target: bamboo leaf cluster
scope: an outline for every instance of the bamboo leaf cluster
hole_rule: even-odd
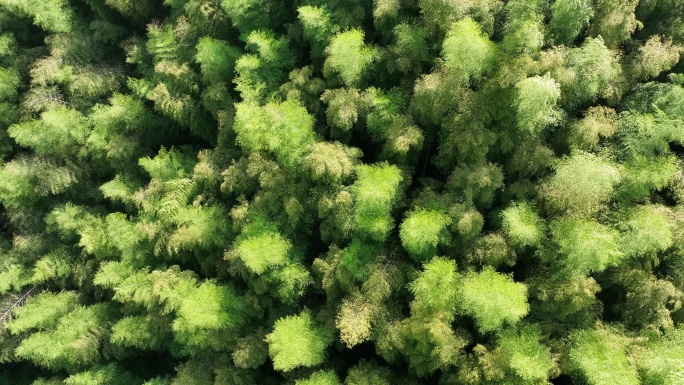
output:
[[[684,3],[676,0],[285,0],[0,0],[0,385],[384,385],[629,384],[672,385],[684,383],[684,66]]]

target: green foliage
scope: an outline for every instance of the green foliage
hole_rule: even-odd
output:
[[[455,72],[466,79],[471,78],[478,79],[492,68],[495,59],[496,51],[496,46],[483,33],[480,26],[470,18],[466,18],[452,25],[447,34],[442,47],[442,56],[444,59],[446,68]]]
[[[173,253],[178,253],[183,250],[206,249],[212,249],[224,246],[227,242],[223,239],[227,234],[226,229],[228,225],[226,218],[226,213],[219,206],[203,207],[192,207],[181,208],[174,216],[177,227],[168,239],[167,250]],[[123,247],[123,251],[127,251],[127,245]]]
[[[223,79],[233,79],[235,87],[245,101],[262,102],[275,93],[286,78],[287,72],[293,68],[294,60],[289,48],[287,39],[277,36],[269,30],[252,31],[246,38],[245,54],[238,57],[240,51],[224,43],[214,40],[201,40],[199,47],[203,49],[196,58],[202,62],[205,77],[213,73]],[[212,89],[220,91],[221,87],[230,88],[227,83],[217,82],[205,91],[205,99]],[[229,100],[230,96],[219,92],[213,98],[219,100]],[[237,77],[232,78],[232,58],[238,59],[233,63]],[[231,56],[228,60],[224,61],[215,56],[220,55]],[[225,110],[231,109],[231,105],[224,105]],[[225,66],[231,66],[230,72],[222,73],[230,69]]]
[[[289,371],[298,367],[311,367],[321,364],[325,358],[325,349],[332,341],[332,336],[326,329],[315,323],[308,311],[295,316],[287,316],[276,321],[272,333],[267,335],[266,339],[269,345],[269,354],[273,362],[274,369],[282,371]]]
[[[571,123],[569,126],[570,131],[568,141],[569,146],[573,149],[577,150],[588,151],[595,150],[598,146],[601,139],[605,138],[609,138],[614,135],[617,129],[617,115],[615,111],[607,107],[600,106],[589,108],[582,119]]]
[[[4,165],[0,170],[0,199],[6,207],[19,207],[26,203],[31,204],[46,196],[61,194],[77,182],[76,172],[66,167],[59,166],[50,161],[34,157],[29,158],[19,157]]]
[[[17,71],[11,68],[8,69],[0,68],[0,100],[6,100],[13,99],[17,94],[18,89],[21,83],[20,82],[21,80]]]
[[[340,340],[348,347],[352,347],[361,343],[369,339],[371,335],[372,327],[371,321],[374,315],[374,306],[368,303],[358,296],[354,296],[351,298],[343,300],[340,310],[336,318],[336,326],[340,331]]]
[[[461,90],[462,84],[462,76],[451,76],[444,71],[438,71],[431,73],[422,75],[415,83],[414,88],[414,95],[411,101],[414,116],[418,122],[427,126],[440,126],[445,118],[453,111],[454,106],[461,102],[464,96]],[[473,139],[480,139],[478,136]]]
[[[153,349],[159,345],[159,337],[151,326],[149,320],[141,316],[130,316],[120,320],[112,326],[112,332],[110,338],[111,342],[122,346],[129,347]]]
[[[33,271],[32,281],[38,283],[53,279],[62,279],[68,277],[72,271],[72,258],[68,250],[63,248],[59,248],[47,254],[36,262]]]
[[[665,250],[672,245],[673,240],[672,235],[672,225],[666,208],[659,206],[649,205],[647,206],[636,206],[623,214],[624,218],[620,223],[621,234],[618,240],[620,250],[630,257],[639,255],[643,255],[657,252]]]
[[[274,225],[258,217],[258,219],[247,225],[235,242],[235,249],[228,255],[238,257],[250,271],[256,274],[263,274],[267,269],[284,265],[287,261],[288,257],[288,253],[291,248],[291,243],[282,237]]]
[[[418,210],[409,213],[409,214],[400,227],[400,237],[404,247],[415,259],[422,260],[429,258],[435,254],[439,244],[445,244],[449,242],[449,234],[446,227],[451,223],[451,218],[445,214],[436,211],[428,210]]]
[[[580,321],[582,325],[589,327],[595,323],[601,309],[596,297],[601,288],[594,278],[577,275],[566,276],[561,273],[553,275],[550,279],[531,282],[530,287],[530,300],[541,314],[551,322],[567,320]],[[567,323],[561,323],[558,328],[566,327]]]
[[[594,20],[591,25],[589,31],[592,36],[596,36],[600,35],[604,40],[608,48],[614,48],[623,41],[628,39],[630,36],[641,24],[637,19],[634,12],[638,4],[638,1],[632,0],[601,0],[596,2]]]
[[[621,67],[618,62],[617,54],[605,45],[603,40],[600,36],[594,39],[590,38],[585,41],[581,48],[575,48],[570,51],[567,58],[567,63],[573,71],[573,84],[568,84],[571,88],[567,96],[567,103],[574,106],[581,105],[593,101],[599,96],[612,101],[620,97],[619,79],[622,73]]]
[[[140,380],[134,376],[118,367],[116,364],[111,364],[100,367],[87,371],[71,375],[63,381],[67,385],[122,385],[139,384]]]
[[[455,261],[440,257],[436,257],[424,264],[424,269],[416,279],[410,283],[409,288],[415,297],[416,308],[424,309],[431,313],[443,314],[450,318],[455,312],[457,307],[458,293],[459,275],[456,270],[456,265]]]
[[[677,0],[307,0],[290,3],[269,0],[0,0],[0,383],[23,385],[225,385],[282,384],[319,385],[460,384],[682,384],[684,305],[684,77],[680,57],[684,43],[684,3]]]
[[[233,361],[236,367],[246,369],[255,369],[268,361],[268,346],[263,338],[263,333],[260,329],[254,333],[238,340],[237,345],[232,354]]]
[[[633,201],[641,201],[649,197],[652,191],[662,190],[672,182],[677,172],[674,158],[670,156],[665,156],[649,158],[638,156],[626,163],[623,175],[624,175],[618,188],[618,193],[622,199]]]
[[[498,346],[494,350],[489,350],[483,345],[476,346],[474,350],[478,360],[478,366],[472,369],[468,368],[470,372],[463,370],[457,378],[462,379],[472,376],[482,376],[485,380],[503,384],[513,383],[520,384],[530,384],[545,383],[548,376],[556,368],[548,347],[540,342],[540,329],[535,325],[522,325],[518,328],[505,330],[498,335]]]
[[[647,276],[642,276],[635,281],[633,286],[626,295],[625,310],[623,314],[625,322],[625,324],[633,327],[637,326],[647,330],[662,330],[667,331],[672,330],[674,326],[674,322],[672,318],[672,313],[680,310],[684,296],[671,282]]]
[[[513,245],[520,247],[531,246],[539,246],[544,237],[544,222],[529,204],[525,202],[512,204],[502,212],[502,226],[511,241]]]
[[[180,304],[177,312],[178,316],[173,324],[173,329],[176,334],[176,340],[186,345],[205,346],[209,337],[208,332],[217,331],[224,331],[234,329],[242,323],[243,304],[235,292],[229,287],[217,284],[211,281],[206,281],[190,291]]]
[[[390,385],[392,380],[389,370],[386,368],[370,362],[362,361],[362,362],[349,369],[345,381],[345,385],[368,385],[372,384],[379,385]]]
[[[219,2],[221,7],[226,13],[232,22],[233,26],[239,30],[242,36],[246,35],[250,32],[258,29],[275,27],[278,23],[282,9],[276,4],[268,0],[221,0],[216,2],[210,7],[216,7]]]
[[[310,271],[300,264],[296,263],[290,263],[273,271],[270,276],[276,287],[275,288],[274,293],[277,298],[286,303],[291,303],[295,301],[304,294],[305,290],[311,283]]]
[[[538,341],[541,338],[539,329],[533,326],[522,326],[517,331],[512,329],[502,332],[499,337],[499,348],[508,361],[508,365],[513,372],[525,383],[532,383],[544,381],[555,367],[548,347]]]
[[[300,164],[305,156],[309,151],[308,146],[314,144],[313,119],[308,113],[305,108],[295,101],[290,100],[280,103],[270,103],[262,107],[251,103],[240,103],[236,105],[236,112],[234,129],[237,134],[237,139],[241,146],[250,151],[268,151],[273,152],[280,163],[287,167],[293,167]]]
[[[378,158],[395,160],[401,163],[412,160],[412,156],[421,149],[424,138],[422,131],[415,125],[410,117],[398,113],[406,104],[406,97],[403,93],[397,92],[385,93],[375,88],[369,88],[366,93],[367,99],[371,110],[367,117],[367,127],[373,141],[378,142],[385,142]]]
[[[661,113],[655,114],[643,114],[639,113],[625,112],[618,117],[618,126],[619,130],[618,135],[622,145],[621,150],[627,155],[637,155],[651,156],[655,154],[666,154],[670,152],[669,143],[680,143],[682,139],[680,136],[679,124],[679,120],[673,120]]]
[[[493,13],[498,9],[501,4],[495,0],[482,0],[458,2],[454,2],[442,0],[420,0],[418,4],[421,13],[425,20],[425,24],[431,29],[445,31],[455,23],[468,15],[472,15],[486,23],[489,28],[494,27],[490,24],[494,21]]]
[[[101,337],[110,321],[110,308],[104,304],[98,304],[87,307],[78,307],[61,317],[54,326],[44,331],[34,333],[22,341],[16,349],[16,353],[18,357],[29,360],[38,365],[47,368],[58,368],[68,369],[96,363],[100,360],[100,353]]]
[[[354,219],[356,232],[360,235],[371,240],[381,241],[386,238],[393,226],[391,214],[392,208],[396,201],[399,190],[399,185],[403,179],[401,171],[397,167],[385,163],[376,165],[361,165],[357,167],[357,180],[352,187],[352,192],[354,196]]]
[[[48,330],[54,328],[57,324],[60,318],[75,308],[78,303],[77,293],[73,292],[63,292],[56,294],[48,292],[42,292],[28,299],[25,305],[17,309],[14,313],[14,319],[7,324],[7,329],[12,333],[16,334],[32,330]]]
[[[558,245],[560,254],[563,255],[562,264],[565,268],[567,273],[574,274],[588,274],[592,272],[600,272],[611,266],[618,264],[626,255],[618,248],[618,232],[592,220],[576,218],[563,217],[551,222],[551,233],[553,238]]]
[[[551,35],[553,36],[555,42],[560,44],[571,45],[582,31],[587,27],[594,14],[591,0],[557,0],[551,5],[552,13],[552,18],[549,26]]]
[[[349,246],[344,250],[340,259],[340,262],[352,276],[358,279],[366,278],[368,273],[367,267],[375,256],[375,254],[379,252],[378,248],[371,244],[362,241],[358,239],[353,239]]]
[[[539,51],[544,43],[544,30],[543,17],[538,11],[539,6],[538,1],[531,1],[513,0],[506,3],[506,10],[508,19],[504,27],[505,38],[502,42],[502,48],[507,51],[514,54],[533,54]]]
[[[325,48],[329,45],[331,37],[338,32],[339,28],[331,19],[331,15],[327,9],[323,7],[318,7],[306,5],[298,8],[298,18],[304,29],[304,34],[312,42],[312,54],[316,57],[322,57],[324,53]]]
[[[175,149],[167,150],[162,147],[154,158],[147,157],[139,159],[138,164],[153,178],[163,181],[170,181],[174,179],[182,178],[188,175],[194,162],[185,154]]]
[[[305,379],[295,381],[295,385],[339,385],[341,384],[336,374],[332,371],[319,371],[312,374],[312,375]]]
[[[420,377],[424,377],[439,369],[445,370],[458,363],[461,354],[460,350],[469,343],[463,332],[454,330],[448,321],[438,318],[411,317],[403,321],[398,330],[400,334],[398,343],[409,362],[409,369]],[[388,338],[394,337],[390,329]]]
[[[466,276],[459,290],[460,305],[463,312],[474,317],[480,332],[494,331],[501,328],[505,324],[515,324],[529,312],[529,306],[527,302],[527,287],[522,283],[514,282],[512,278],[487,267],[479,273],[472,273]]]
[[[429,51],[427,40],[428,40],[427,32],[423,26],[401,23],[396,26],[393,31],[396,43],[392,50],[396,56],[394,63],[394,68],[391,64],[388,69],[392,71],[396,66],[396,70],[407,75],[418,74],[420,70],[425,64],[430,62],[431,57]]]
[[[347,179],[353,174],[357,163],[362,154],[359,149],[345,146],[338,142],[318,142],[313,147],[311,152],[305,159],[305,166],[311,174],[311,178],[315,181],[334,183],[338,183]]]
[[[641,80],[656,77],[661,73],[670,69],[679,61],[682,50],[682,46],[674,45],[672,41],[663,41],[662,36],[654,35],[645,42],[631,60],[630,67],[631,76]]]
[[[593,385],[626,384],[640,384],[639,377],[636,369],[630,361],[627,355],[626,348],[627,342],[625,337],[606,328],[599,328],[591,330],[579,330],[573,333],[570,338],[569,362],[573,369],[580,373],[587,383]]]
[[[11,126],[8,130],[8,134],[16,140],[20,145],[34,149],[39,156],[50,156],[67,157],[78,153],[85,142],[89,132],[89,128],[85,119],[79,112],[65,108],[61,109],[52,109],[43,113],[40,120]]]
[[[138,23],[144,22],[148,18],[149,18],[154,10],[154,4],[149,0],[138,1],[128,0],[104,0],[105,4],[117,10],[122,14]]]
[[[204,37],[199,40],[197,47],[196,61],[200,64],[202,74],[205,82],[212,84],[224,81],[229,81],[232,77],[235,68],[235,64],[240,54],[239,50],[225,42],[208,37]]]
[[[18,15],[31,17],[36,25],[49,32],[70,32],[72,28],[73,9],[67,5],[66,0],[50,0],[46,1],[38,0],[31,0],[27,1],[21,0],[1,0],[0,5],[4,7],[9,11]]]
[[[3,59],[12,54],[15,53],[16,45],[16,39],[12,33],[7,32],[0,35],[0,55]]]
[[[364,44],[364,32],[358,29],[351,30],[339,33],[334,36],[325,50],[326,58],[323,69],[326,78],[333,78],[338,75],[344,84],[351,87],[361,85],[371,65],[377,60],[379,55],[376,48]]]
[[[508,244],[505,237],[501,234],[497,233],[488,234],[478,238],[474,246],[474,250],[469,254],[469,258],[481,264],[489,265],[495,268],[503,264],[512,265],[515,259],[515,255]]]
[[[557,123],[561,116],[560,111],[556,108],[556,104],[560,98],[561,94],[560,85],[547,75],[544,77],[536,77],[528,78],[516,84],[516,88],[518,96],[516,101],[518,128],[525,134],[536,136],[548,126]]]
[[[17,291],[21,290],[24,286],[31,282],[31,276],[30,271],[17,264],[5,264],[0,273],[0,293],[4,294],[10,291],[10,290]]]
[[[682,359],[682,339],[684,336],[681,327],[662,336],[651,338],[645,349],[638,351],[638,366],[644,383],[662,385],[666,385],[675,384],[683,379],[684,376],[681,370],[683,364]]]
[[[545,184],[542,190],[549,209],[554,212],[563,212],[573,215],[590,215],[600,210],[612,198],[614,187],[620,179],[620,172],[608,161],[590,153],[577,152],[559,161],[555,168],[555,173]]]
[[[472,166],[468,165],[457,166],[446,180],[446,187],[453,193],[462,198],[465,202],[474,204],[477,208],[487,208],[491,207],[492,202],[498,191],[503,186],[503,173],[499,166],[490,163],[490,164]]]
[[[327,89],[321,97],[321,100],[328,105],[326,112],[327,122],[329,126],[339,132],[343,133],[349,131],[359,119],[359,117],[365,115],[366,107],[366,102],[359,91],[354,88]]]

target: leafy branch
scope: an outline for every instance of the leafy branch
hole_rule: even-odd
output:
[[[27,299],[32,295],[38,292],[41,284],[39,283],[30,288],[22,293],[14,293],[10,296],[6,297],[1,301],[3,310],[0,316],[0,330],[4,329],[5,325],[11,320],[15,310],[20,307],[24,305]],[[10,305],[7,307],[5,306]]]

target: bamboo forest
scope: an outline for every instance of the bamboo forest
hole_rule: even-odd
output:
[[[0,0],[0,385],[684,385],[684,60],[684,2],[680,0]]]

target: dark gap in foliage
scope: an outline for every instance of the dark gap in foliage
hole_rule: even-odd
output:
[[[601,291],[596,294],[597,299],[604,304],[601,319],[605,322],[615,322],[621,320],[624,309],[624,305],[626,298],[626,291],[622,286],[616,285],[603,286]]]

